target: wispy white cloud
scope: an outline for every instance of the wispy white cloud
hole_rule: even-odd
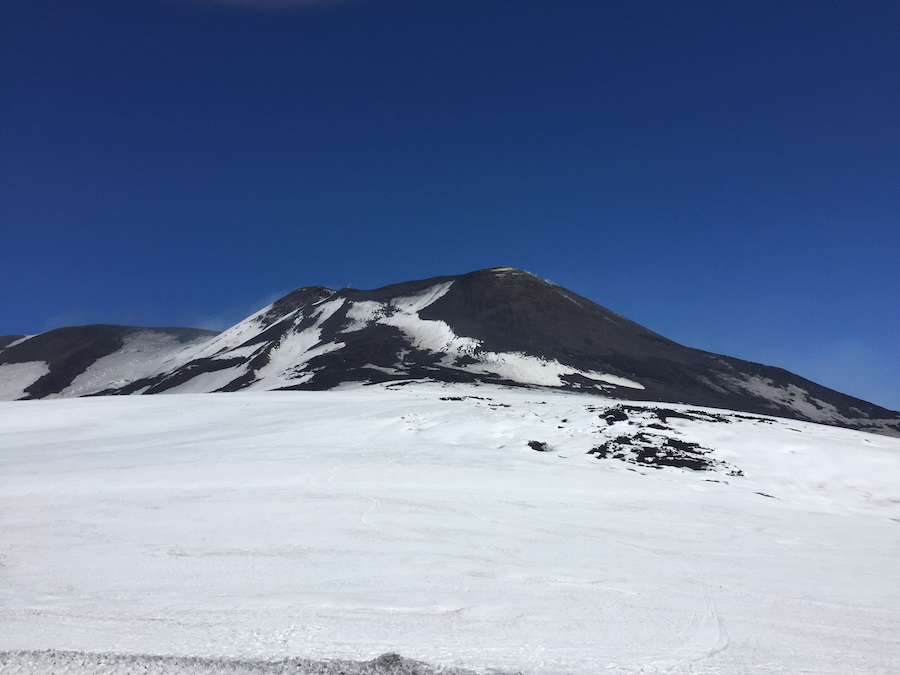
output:
[[[257,300],[246,303],[233,303],[215,313],[199,313],[187,316],[182,322],[185,326],[210,330],[223,331],[236,324],[288,294],[293,289],[283,290],[275,291],[257,297]]]

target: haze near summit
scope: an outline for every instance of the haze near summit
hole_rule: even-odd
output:
[[[0,334],[37,333],[57,326],[94,323],[223,328],[300,285],[375,288],[389,283],[503,265],[531,270],[685,345],[787,368],[814,381],[891,408],[900,409],[900,273],[900,170],[899,7],[894,3],[671,3],[411,1],[309,2],[169,1],[55,3],[9,0],[0,7],[0,148]]]

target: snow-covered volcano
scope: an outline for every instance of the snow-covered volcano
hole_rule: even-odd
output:
[[[309,287],[297,290],[220,334],[157,332],[123,329],[114,350],[107,334],[116,327],[82,327],[14,340],[0,351],[0,397],[9,399],[80,395],[291,389],[327,389],[346,384],[414,381],[477,382],[598,393],[623,399],[682,403],[773,415],[900,435],[900,414],[828,389],[784,370],[688,348],[667,339],[557,285],[513,268],[495,268],[462,275],[407,282],[371,291]],[[104,330],[106,349],[84,349],[88,334]]]
[[[0,339],[0,392],[8,401],[0,403],[0,673],[94,675],[236,673],[391,675],[666,673],[670,675],[781,672],[893,674],[900,659],[897,526],[900,521],[900,439],[836,426],[898,434],[900,414],[836,393],[778,369],[693,350],[663,338],[565,289],[518,270],[502,268],[363,291],[301,288],[218,335],[199,331],[91,326]]]

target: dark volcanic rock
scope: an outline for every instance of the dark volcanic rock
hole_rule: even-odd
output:
[[[713,456],[713,450],[694,442],[685,441],[675,436],[679,432],[666,424],[669,419],[718,423],[732,423],[726,415],[700,410],[676,410],[662,407],[638,406],[619,404],[605,411],[601,416],[611,428],[609,434],[622,430],[588,452],[600,459],[615,459],[638,465],[655,468],[671,467],[697,471],[719,471],[734,476],[742,475],[742,470]]]
[[[533,450],[540,452],[549,452],[551,448],[546,442],[544,442],[533,440],[528,441],[528,446]]]
[[[677,438],[651,435],[647,433],[638,433],[631,435],[621,435],[605,442],[588,452],[601,459],[612,458],[639,465],[660,469],[664,467],[680,468],[695,471],[722,471],[733,476],[743,475],[741,471],[735,467],[713,457],[711,449],[702,447],[697,443],[684,441]]]

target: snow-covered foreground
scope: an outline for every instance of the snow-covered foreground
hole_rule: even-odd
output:
[[[900,440],[799,422],[727,415],[717,422],[674,418],[664,434],[714,450],[711,456],[744,475],[642,466],[586,453],[629,429],[629,423],[601,418],[614,401],[553,392],[415,384],[322,392],[273,392],[27,401],[0,403],[0,650],[72,650],[278,661],[289,657],[371,659],[388,651],[438,666],[531,673],[897,673],[900,659]],[[0,654],[0,671],[17,673],[25,657]],[[549,452],[535,452],[528,441],[548,443]]]

